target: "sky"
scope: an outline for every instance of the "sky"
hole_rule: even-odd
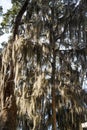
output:
[[[0,6],[3,6],[3,12],[6,13],[7,9],[11,8],[11,0],[0,0]]]
[[[4,7],[3,8],[3,13],[6,13],[8,9],[10,9],[12,5],[11,2],[11,0],[0,0],[0,6]],[[1,36],[0,37],[0,42],[1,43],[5,41],[7,42],[8,40],[8,36],[9,38],[10,34],[5,34]],[[0,17],[0,23],[2,21],[2,17]],[[1,44],[0,45],[0,49],[2,47]]]

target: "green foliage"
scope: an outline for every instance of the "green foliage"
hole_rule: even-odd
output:
[[[17,3],[15,2],[22,3],[26,0],[11,0],[12,4]]]
[[[14,22],[15,18],[19,11],[21,7],[21,4],[19,2],[15,2],[12,7],[11,9],[7,10],[8,11],[4,14],[3,15],[3,20],[1,24],[1,25],[3,28],[8,25],[13,26],[14,24]]]

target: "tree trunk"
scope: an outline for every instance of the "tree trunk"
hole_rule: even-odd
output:
[[[55,71],[56,67],[55,69],[56,65],[56,56],[55,47],[54,38],[52,35],[52,42],[53,52],[53,56],[52,69],[51,83],[52,85],[52,130],[56,130],[56,109],[55,96]]]
[[[50,29],[50,43],[52,47],[53,63],[52,61],[52,74],[51,78],[52,90],[52,130],[56,130],[56,108],[55,95],[55,76],[56,62],[56,58],[55,45],[54,33],[53,29],[54,21],[54,6],[55,0],[52,1],[52,5],[53,7],[51,9],[52,13],[51,18],[52,22],[51,20],[52,23],[50,24],[52,25]]]
[[[1,102],[2,106],[0,116],[0,130],[16,130],[16,117],[17,119],[16,115],[17,111],[16,104],[16,102],[14,94],[14,80],[13,67],[12,62],[11,60],[9,64],[7,64],[6,72],[2,71],[1,91]],[[2,67],[3,69],[4,67],[4,63]]]

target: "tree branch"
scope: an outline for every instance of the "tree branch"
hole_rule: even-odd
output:
[[[16,17],[14,25],[13,38],[14,41],[15,39],[15,38],[18,33],[18,28],[20,24],[22,16],[23,16],[24,12],[25,12],[28,5],[29,0],[26,0],[24,4],[20,10],[17,16]]]

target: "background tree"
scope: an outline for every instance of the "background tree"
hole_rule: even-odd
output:
[[[68,1],[49,0],[49,1],[44,0],[40,1],[33,0],[29,1],[28,0],[24,1],[12,1],[13,3],[12,11],[16,7],[14,13],[8,11],[4,18],[7,17],[8,12],[10,12],[8,16],[11,17],[13,28],[13,38],[9,40],[9,42],[2,52],[1,78],[1,116],[0,121],[1,128],[6,128],[8,125],[8,129],[14,130],[18,127],[20,127],[24,130],[30,129],[37,130],[48,130],[50,129],[55,130],[59,129],[64,130],[80,130],[80,126],[83,121],[87,119],[85,104],[86,106],[86,93],[82,89],[83,81],[86,76],[86,40],[87,42],[86,33],[86,9],[87,1],[79,1],[78,4]],[[15,7],[15,6],[15,2],[19,5]],[[17,121],[17,126],[15,125]]]

